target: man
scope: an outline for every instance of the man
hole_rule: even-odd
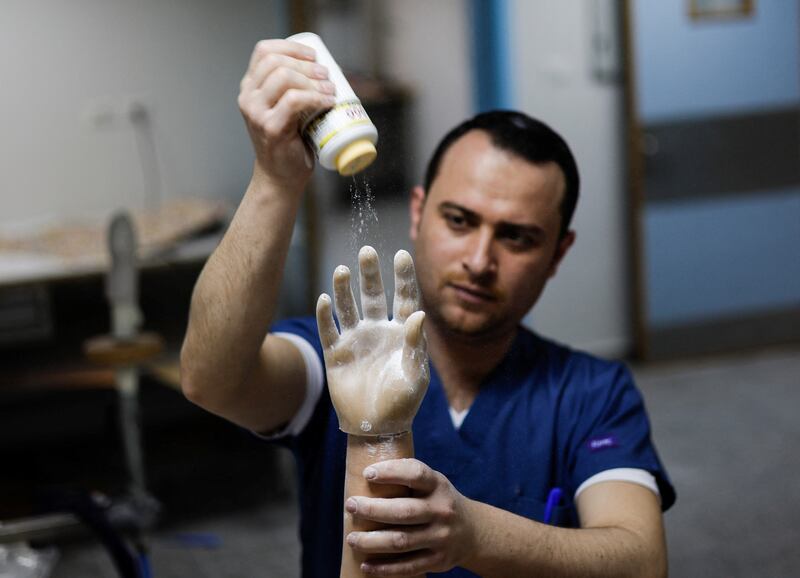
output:
[[[412,576],[427,572],[448,572],[448,576],[666,576],[666,553],[661,513],[675,501],[674,492],[653,448],[643,403],[626,369],[544,340],[519,326],[575,240],[569,224],[578,194],[578,172],[566,143],[548,127],[520,113],[498,112],[477,116],[448,134],[431,159],[424,186],[414,188],[411,200],[411,226],[431,367],[430,386],[413,426],[417,460],[381,461],[363,474],[373,482],[407,485],[413,497],[382,500],[359,497],[347,501],[346,511],[393,526],[387,531],[350,533],[346,544],[362,553],[399,555],[394,560],[363,565],[364,572],[385,576]],[[293,222],[313,165],[298,133],[299,114],[331,106],[333,89],[309,48],[281,39],[257,44],[238,99],[256,152],[253,177],[227,233],[202,272],[193,296],[190,322],[181,356],[184,392],[192,401],[253,431],[276,435],[296,453],[300,477],[304,576],[333,576],[339,573],[345,445],[327,390],[320,343],[314,320],[288,320],[265,336],[272,319]],[[557,487],[564,495],[547,524],[543,524],[547,499]]]

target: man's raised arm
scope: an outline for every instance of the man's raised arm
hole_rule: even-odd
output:
[[[315,63],[314,49],[286,40],[264,40],[256,45],[240,88],[238,103],[246,124],[256,156],[252,178],[227,232],[203,269],[193,292],[188,328],[181,352],[181,380],[183,391],[189,399],[208,410],[255,431],[269,431],[291,419],[302,403],[304,396],[305,371],[302,356],[292,343],[266,334],[274,314],[284,266],[301,197],[312,171],[313,161],[298,132],[300,113],[332,107],[334,87],[327,79],[327,69]]]

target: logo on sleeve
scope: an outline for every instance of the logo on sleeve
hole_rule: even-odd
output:
[[[587,443],[588,448],[591,452],[595,452],[619,446],[617,437],[613,435],[607,435],[605,436],[597,437],[590,439]]]

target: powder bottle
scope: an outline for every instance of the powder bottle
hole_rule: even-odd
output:
[[[304,32],[289,37],[288,39],[315,48],[317,62],[328,68],[329,80],[336,86],[336,105],[332,108],[305,115],[302,119],[301,132],[324,168],[337,171],[344,176],[352,175],[361,171],[371,164],[377,156],[376,144],[378,136],[377,130],[369,118],[364,108],[343,74],[319,36],[309,32]]]

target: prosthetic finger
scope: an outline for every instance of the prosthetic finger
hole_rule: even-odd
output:
[[[345,331],[354,327],[359,323],[359,315],[350,281],[350,271],[346,266],[340,265],[334,272],[333,279],[334,297],[336,306],[336,310],[342,331]]]
[[[336,328],[332,315],[331,300],[329,296],[323,293],[318,299],[316,310],[316,314],[320,339],[324,350],[332,348],[339,338],[339,334]]]
[[[376,250],[369,246],[363,246],[359,252],[360,289],[361,293],[361,305],[365,319],[378,320],[387,320],[387,303],[381,276],[378,256]]]
[[[421,381],[426,375],[427,367],[426,343],[423,328],[423,324],[425,317],[425,313],[421,311],[416,311],[405,321],[404,328],[404,339],[402,357],[402,368],[406,378],[413,382]]]
[[[414,264],[410,254],[407,251],[401,250],[396,253],[394,260],[395,291],[393,303],[393,318],[403,324],[411,314],[419,309],[419,302],[417,285]]]

